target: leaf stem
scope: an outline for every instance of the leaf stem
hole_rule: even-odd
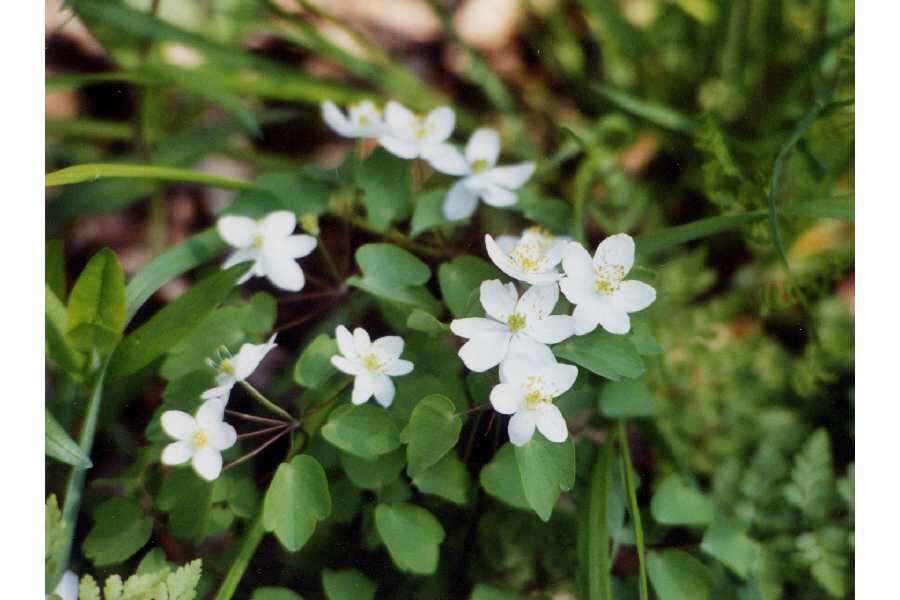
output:
[[[618,425],[619,444],[624,465],[624,475],[629,511],[632,517],[635,539],[639,562],[639,591],[641,600],[649,600],[649,595],[646,569],[644,536],[640,513],[637,501],[632,462],[624,420],[619,420]]]
[[[612,438],[607,438],[599,450],[592,474],[587,532],[588,550],[588,559],[587,563],[589,596],[590,600],[612,600],[610,572],[609,538],[608,529],[608,496],[611,448],[613,443]]]
[[[296,420],[286,411],[267,398],[253,386],[248,382],[243,379],[240,383],[260,404],[272,412],[286,419],[291,423],[296,423]]]
[[[225,413],[231,416],[234,416],[241,419],[267,424],[288,425],[289,423],[279,420],[262,417],[254,415],[226,409]]]
[[[243,576],[258,546],[265,534],[261,508],[243,537],[240,548],[217,593],[214,600],[230,600],[233,596],[240,581]]]

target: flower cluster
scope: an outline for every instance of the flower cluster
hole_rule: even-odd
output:
[[[332,102],[323,102],[322,107],[323,120],[339,135],[349,138],[374,138],[389,152],[403,159],[422,158],[438,172],[461,178],[449,189],[443,207],[444,216],[449,220],[460,220],[470,217],[477,207],[479,199],[494,207],[509,207],[517,203],[516,191],[533,175],[535,166],[532,161],[503,167],[497,165],[500,153],[500,141],[498,132],[490,128],[480,128],[473,133],[462,151],[449,141],[455,126],[455,114],[451,108],[445,106],[434,109],[426,115],[417,115],[396,101],[388,101],[382,114],[370,100],[349,106],[346,115]]]

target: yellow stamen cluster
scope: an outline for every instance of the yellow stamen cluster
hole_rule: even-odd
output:
[[[362,359],[362,363],[365,368],[369,371],[376,372],[380,372],[383,368],[381,363],[378,358],[374,353],[370,353],[365,355]]]
[[[508,318],[507,323],[510,329],[514,333],[519,331],[525,327],[527,323],[527,320],[525,316],[517,313],[514,313]]]
[[[612,295],[620,289],[622,281],[625,275],[624,268],[620,265],[607,265],[600,267],[595,267],[594,271],[595,277],[595,290],[606,295]]]
[[[264,244],[264,237],[261,235],[257,235],[254,240],[253,243],[253,248],[258,249],[262,249],[262,248]]]
[[[487,160],[483,159],[479,159],[474,161],[471,166],[473,173],[481,173],[485,171],[489,168],[490,164]]]
[[[542,378],[534,376],[529,376],[526,383],[526,388],[528,391],[525,397],[525,403],[529,408],[533,408],[542,403],[552,404],[552,397],[541,393],[540,389],[540,385],[542,382]]]
[[[202,448],[208,443],[208,439],[206,435],[202,430],[197,430],[191,438],[192,445],[198,449]]]
[[[219,363],[218,369],[222,372],[229,375],[235,375],[236,371],[235,367],[231,359],[225,359]]]

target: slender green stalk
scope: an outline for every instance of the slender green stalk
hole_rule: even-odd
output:
[[[189,169],[173,167],[129,164],[101,163],[90,163],[64,168],[45,175],[45,187],[65,185],[110,178],[127,178],[196,183],[225,189],[252,190],[256,187],[252,182],[215,176]]]
[[[649,593],[647,580],[644,536],[639,508],[637,501],[632,461],[629,448],[624,420],[619,420],[618,427],[619,442],[624,468],[624,475],[629,511],[632,517],[635,539],[639,562],[639,591],[641,600],[649,600]]]
[[[233,596],[240,581],[246,571],[253,556],[265,533],[261,508],[243,537],[239,550],[216,595],[214,600],[230,600]]]
[[[241,385],[263,406],[272,412],[286,419],[290,423],[294,423],[295,419],[286,411],[267,398],[253,386],[249,383],[245,381],[240,381]]]
[[[320,252],[335,282],[340,286],[344,286],[344,279],[334,259],[325,244],[320,240],[318,246]]]
[[[612,439],[607,439],[599,450],[592,474],[588,520],[588,559],[587,563],[589,596],[590,600],[612,600],[610,568],[608,520],[608,497],[611,449],[613,443]]]

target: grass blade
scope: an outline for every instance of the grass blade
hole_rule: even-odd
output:
[[[80,446],[73,440],[48,410],[45,409],[45,454],[73,467],[88,468],[92,466],[90,459],[82,450]]]
[[[45,175],[45,187],[51,187],[110,178],[148,179],[153,180],[187,182],[226,189],[247,190],[253,189],[254,185],[250,182],[220,177],[188,169],[162,166],[101,163],[93,163],[68,167]]]
[[[689,135],[693,135],[698,126],[694,119],[663,105],[638,98],[604,84],[597,84],[591,87],[597,93],[612,104],[624,111],[634,115],[665,129]]]
[[[629,510],[632,519],[639,562],[639,591],[641,600],[649,600],[649,592],[648,588],[644,536],[639,508],[637,501],[632,461],[626,432],[625,421],[621,419],[618,423],[618,432],[619,442],[623,463],[624,476]]]
[[[599,451],[593,470],[591,482],[587,533],[588,553],[587,567],[588,597],[592,600],[612,600],[611,586],[607,505],[609,488],[610,463],[612,439],[607,439]]]
[[[758,210],[744,213],[724,215],[703,219],[689,223],[663,229],[641,236],[637,240],[637,252],[641,255],[647,257],[672,248],[678,245],[727,231],[766,218],[767,211]]]

